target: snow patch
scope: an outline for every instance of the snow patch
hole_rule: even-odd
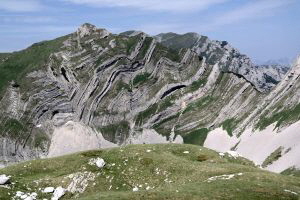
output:
[[[283,129],[279,132],[276,131],[275,123],[269,126],[265,129],[261,131],[257,130],[253,132],[251,127],[245,130],[241,135],[239,139],[235,136],[231,137],[227,134],[227,132],[220,128],[215,129],[208,134],[207,138],[204,143],[204,146],[221,152],[226,152],[231,150],[231,148],[235,147],[235,151],[240,155],[254,162],[258,165],[261,165],[270,154],[280,147],[282,147],[282,154],[280,158],[269,165],[268,165],[266,169],[275,172],[281,172],[291,167],[300,168],[300,136],[299,132],[300,128],[300,121],[299,121]]]

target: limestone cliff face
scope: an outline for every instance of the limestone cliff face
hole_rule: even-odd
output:
[[[3,114],[1,120],[1,140],[9,141],[10,147],[0,153],[3,162],[8,161],[8,156],[16,160],[45,156],[51,151],[49,155],[58,155],[60,145],[72,145],[69,149],[84,150],[84,140],[79,149],[73,148],[80,139],[70,142],[70,126],[79,128],[87,141],[93,141],[89,148],[96,148],[133,143],[145,143],[169,141],[192,143],[202,145],[209,131],[222,126],[228,130],[229,134],[239,134],[260,112],[254,112],[253,117],[249,117],[261,102],[265,102],[269,92],[281,78],[281,71],[277,73],[265,67],[260,68],[252,64],[249,58],[230,46],[227,42],[211,41],[206,37],[191,33],[183,35],[171,34],[161,34],[153,38],[141,32],[128,32],[117,35],[89,24],[84,24],[74,33],[55,40],[36,44],[26,50],[16,53],[1,55],[0,70],[8,68],[13,75],[1,82],[1,95],[0,108]],[[270,93],[282,93],[280,84]],[[298,101],[294,98],[293,105]],[[61,138],[65,133],[67,138]],[[55,139],[59,138],[60,143]]]

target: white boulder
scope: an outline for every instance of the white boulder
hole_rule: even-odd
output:
[[[44,188],[45,189],[41,192],[46,193],[53,193],[55,189],[54,187],[48,187]]]
[[[106,165],[105,161],[101,158],[97,157],[99,158],[94,158],[89,160],[89,164],[91,165],[95,165],[100,168],[102,168]]]
[[[0,185],[4,185],[5,184],[9,181],[10,177],[3,174],[4,175],[0,175]]]
[[[67,189],[65,189],[60,186],[61,187],[57,187],[54,192],[52,197],[51,200],[58,200],[65,194],[66,190]]]
[[[139,188],[135,186],[132,190],[133,192],[137,192],[139,189]]]
[[[106,163],[105,162],[102,158],[98,158],[96,161],[96,166],[100,168],[103,168],[104,167]]]

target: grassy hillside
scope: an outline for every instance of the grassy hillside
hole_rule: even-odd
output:
[[[0,54],[0,97],[3,93],[3,91],[9,82],[13,80],[20,84],[21,80],[24,79],[26,73],[38,68],[43,68],[49,59],[50,54],[59,50],[62,45],[63,41],[68,37],[66,36],[49,41],[45,41],[34,44],[27,49],[9,54]],[[21,86],[22,89],[22,83]]]
[[[194,145],[161,144],[157,145],[130,145],[125,147],[83,152],[56,158],[39,160],[22,163],[0,170],[0,174],[12,175],[9,188],[0,188],[0,199],[9,199],[16,194],[16,191],[29,192],[36,192],[39,199],[50,199],[51,195],[43,193],[39,190],[49,186],[55,187],[60,186],[66,188],[73,182],[73,190],[82,191],[83,193],[76,192],[72,193],[68,191],[62,199],[71,199],[75,198],[84,200],[97,199],[252,199],[298,199],[298,195],[290,192],[300,193],[300,179],[296,177],[291,177],[264,171],[253,166],[251,162],[243,158],[234,158],[227,155],[221,156],[216,152]],[[88,164],[90,159],[102,157],[107,163],[105,167],[101,169]],[[138,192],[133,192],[134,187],[138,188]],[[221,177],[215,176],[228,175]]]

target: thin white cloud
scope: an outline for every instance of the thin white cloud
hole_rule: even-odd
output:
[[[276,14],[276,12],[280,10],[285,6],[291,3],[295,2],[295,0],[256,0],[230,11],[224,13],[217,17],[212,21],[209,22],[201,27],[202,30],[207,31],[211,31],[217,29],[226,25],[236,24],[237,23],[241,23],[247,20],[250,20],[264,17],[268,16],[272,16]]]
[[[161,11],[173,11],[177,12],[184,11],[192,11],[205,9],[213,5],[219,4],[229,0],[64,0],[70,2],[77,4],[83,4],[92,6],[103,7],[131,7],[140,9],[144,10]]]
[[[164,23],[162,24],[144,24],[136,27],[135,30],[139,30],[144,32],[148,34],[155,35],[160,33],[173,32],[179,33],[183,33],[188,32],[183,24],[175,23]]]
[[[40,23],[47,23],[56,21],[56,19],[52,17],[44,16],[28,16],[24,15],[10,16],[1,16],[0,14],[0,22],[7,23]]]
[[[35,0],[0,0],[0,10],[3,10],[11,12],[27,12],[40,11],[43,7],[43,5],[39,2],[41,1]]]
[[[56,33],[67,34],[76,31],[77,27],[73,26],[59,26],[51,25],[33,26],[28,26],[22,27],[11,25],[0,25],[0,34],[7,35],[9,36],[11,34],[21,34],[25,33],[35,35],[33,34],[48,33]]]

